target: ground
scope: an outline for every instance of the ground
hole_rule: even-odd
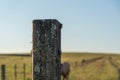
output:
[[[61,62],[69,62],[71,67],[70,75],[69,76],[69,80],[117,80],[119,76],[118,69],[112,65],[109,59],[110,59],[111,56],[113,64],[117,65],[118,68],[120,68],[120,55],[118,54],[110,54],[94,53],[75,53],[69,52],[71,53],[62,53],[61,58]],[[24,71],[25,69],[25,80],[32,80],[32,56],[30,55],[18,55],[20,56],[14,55],[0,55],[0,65],[6,65],[6,80],[15,80],[15,64],[16,66],[16,71],[17,75],[16,76],[17,80],[19,80],[24,79]],[[100,58],[101,57],[103,58]]]

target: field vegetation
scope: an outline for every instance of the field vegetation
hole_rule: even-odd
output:
[[[120,75],[118,69],[119,71],[120,65],[120,55],[118,54],[110,54],[94,53],[73,53],[75,52],[71,53],[71,52],[69,53],[63,53],[61,56],[61,60],[62,64],[64,62],[69,62],[71,67],[69,68],[71,69],[70,71],[69,80],[118,80],[118,79]],[[32,80],[32,59],[31,55],[24,55],[26,56],[22,55],[0,55],[0,65],[4,64],[5,66],[6,64],[6,80],[15,80],[15,70],[14,68],[16,64],[17,68],[17,70],[16,68],[18,74],[17,75],[17,80],[23,80],[23,67],[24,63],[26,66],[26,80]],[[110,60],[111,58],[113,64],[112,64],[111,64]],[[114,64],[115,66],[116,64],[117,68],[114,66],[112,65]],[[100,57],[103,57],[99,59],[96,59]]]
[[[119,75],[118,70],[119,69],[117,69],[112,65],[111,64],[109,60],[109,57],[112,57],[112,60],[116,66],[117,65],[119,68],[120,66],[120,55],[116,54],[104,54],[88,53],[79,53],[81,54],[75,53],[70,53],[72,54],[65,53],[67,54],[63,54],[62,57],[62,62],[69,62],[71,66],[71,70],[69,78],[69,80],[118,80]],[[96,60],[94,61],[90,61],[96,58],[99,57],[97,58],[102,57],[104,58]],[[84,63],[86,64],[82,65],[83,60],[85,60]]]

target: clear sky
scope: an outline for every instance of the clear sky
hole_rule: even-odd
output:
[[[76,52],[103,52],[120,53],[120,0],[0,0],[0,53],[5,52],[29,52],[32,48],[32,43],[31,45],[32,39],[32,21],[35,19],[56,19],[60,21],[63,25],[62,32],[62,52],[66,51],[71,52],[69,51]]]

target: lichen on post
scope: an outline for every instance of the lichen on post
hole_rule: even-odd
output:
[[[33,80],[61,80],[60,76],[61,68],[60,64],[61,62],[61,30],[62,24],[55,19],[46,19],[42,20],[33,20],[33,45],[32,49],[33,65]]]

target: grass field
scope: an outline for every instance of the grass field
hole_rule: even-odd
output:
[[[67,61],[65,62],[69,62],[71,66],[71,70],[69,78],[69,80],[119,80],[117,79],[118,77],[117,69],[111,65],[108,59],[109,59],[109,56],[112,56],[113,59],[115,64],[118,64],[116,65],[120,66],[120,55],[106,54],[92,54],[88,53],[80,54],[75,54],[71,53],[73,54],[63,54],[62,57],[62,62]],[[82,66],[81,67],[81,62],[83,59],[88,60],[98,57],[99,57],[102,56],[105,58],[95,61],[91,62]]]
[[[15,71],[14,73],[15,69],[14,68],[16,64],[17,68],[16,70],[17,72],[17,80],[24,80],[23,77],[24,79],[23,75],[24,77],[23,73],[24,69],[23,67],[25,63],[26,65],[26,80],[32,80],[32,72],[31,74],[32,70],[32,59],[31,61],[32,57],[30,56],[26,56],[18,55],[20,56],[15,55],[11,56],[13,55],[1,55],[0,58],[0,65],[5,64],[6,66],[6,80],[15,80]]]
[[[63,53],[61,57],[62,57],[62,61],[60,62],[69,62],[71,67],[70,75],[69,76],[69,80],[118,80],[119,72],[118,74],[118,69],[117,69],[113,66],[111,64],[109,60],[110,55],[112,58],[112,62],[113,60],[114,64],[118,66],[119,69],[120,67],[120,55],[116,54],[103,54],[87,53]],[[16,63],[17,67],[17,80],[23,80],[23,64],[26,64],[26,80],[32,80],[32,57],[30,56],[20,56],[20,55],[18,56],[14,55],[12,56],[8,55],[10,56],[1,55],[0,58],[0,65],[5,64],[6,66],[6,77],[7,79],[5,80],[15,80],[14,69]],[[92,59],[99,57],[103,56],[102,57],[104,58],[97,60],[93,61]],[[81,65],[84,58],[85,61],[86,59],[86,63],[88,60],[88,63],[87,63],[83,65]],[[89,62],[90,60],[92,62]]]

